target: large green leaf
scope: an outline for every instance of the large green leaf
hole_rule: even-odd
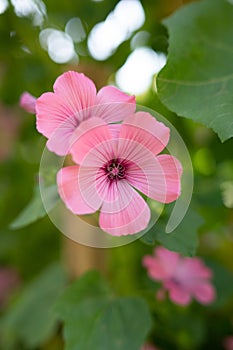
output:
[[[53,264],[44,271],[27,287],[12,305],[9,310],[0,321],[0,345],[4,346],[4,349],[16,349],[16,345],[21,342],[30,348],[36,347],[42,344],[50,338],[54,333],[58,324],[58,320],[57,315],[54,311],[54,305],[58,297],[63,290],[65,286],[67,279],[66,275],[61,266],[57,264]]]
[[[157,85],[159,97],[166,106],[179,115],[198,121],[217,132],[222,141],[223,141],[233,136],[233,107],[232,109],[233,84],[233,4],[226,0],[206,0],[184,6],[164,22],[169,32],[169,47],[167,64],[157,77]]]
[[[34,195],[31,201],[16,218],[10,225],[11,230],[12,229],[18,229],[28,225],[41,218],[45,216],[47,213],[44,206],[42,201],[39,187],[36,187],[35,190]],[[53,185],[49,187],[44,191],[46,198],[43,199],[46,201],[47,209],[50,210],[55,206],[58,201],[59,197],[58,195],[57,186]]]
[[[149,311],[147,305],[143,299],[134,297],[114,297],[102,277],[96,272],[89,272],[69,287],[58,303],[57,307],[60,317],[64,319],[65,325],[64,334],[66,350],[103,350],[107,349],[116,350],[138,350],[143,343],[150,328],[151,322]]]
[[[203,224],[203,220],[197,213],[190,209],[189,209],[187,213],[184,218],[180,224],[175,230],[170,233],[166,233],[166,224],[162,219],[152,227],[141,239],[144,243],[149,244],[155,244],[156,241],[162,244],[166,248],[170,250],[175,251],[187,256],[191,256],[195,255],[198,243],[197,232],[198,228]]]

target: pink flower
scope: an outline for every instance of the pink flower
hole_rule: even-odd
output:
[[[233,336],[229,336],[224,339],[224,343],[223,344],[225,349],[228,350],[233,350]]]
[[[111,86],[104,87],[96,94],[96,88],[93,82],[83,74],[72,71],[68,71],[57,78],[54,84],[54,93],[48,92],[41,95],[36,102],[37,130],[48,138],[47,146],[49,150],[59,155],[66,155],[70,149],[72,135],[76,128],[80,126],[83,121],[93,116],[98,117],[109,123],[121,121],[128,115],[134,112],[136,107],[134,96],[130,96],[122,92],[115,87]]]
[[[30,113],[31,113],[35,114],[36,110],[35,111],[36,99],[34,96],[27,92],[24,92],[20,97],[20,101],[19,103],[22,108],[26,111]]]
[[[154,280],[161,281],[163,285],[163,288],[159,290],[158,295],[159,299],[163,299],[164,291],[168,290],[170,299],[175,303],[182,305],[190,304],[192,296],[194,298],[203,304],[208,304],[214,301],[215,297],[215,290],[210,280],[212,276],[212,271],[198,258],[191,258],[183,257],[179,254],[168,250],[162,247],[157,247],[154,251],[154,256],[145,256],[143,259],[143,264],[148,270],[149,277]]]
[[[77,139],[71,149],[72,158],[78,165],[64,168],[59,171],[57,177],[58,188],[61,198],[72,212],[79,215],[93,213],[100,209],[99,224],[102,230],[116,236],[136,233],[146,228],[150,219],[150,209],[145,201],[135,188],[154,200],[164,203],[168,203],[176,200],[180,193],[180,180],[182,168],[178,160],[170,155],[158,155],[168,143],[169,137],[169,130],[164,124],[159,122],[148,113],[138,112],[126,118],[122,124],[108,125],[99,118],[91,118],[81,124],[76,133]]]

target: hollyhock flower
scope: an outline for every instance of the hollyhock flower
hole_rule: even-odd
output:
[[[83,74],[72,71],[68,71],[57,78],[54,84],[54,93],[50,92],[44,93],[37,99],[36,104],[37,130],[48,138],[47,146],[50,151],[62,156],[67,154],[69,150],[72,136],[76,128],[80,126],[82,122],[89,118],[94,116],[102,119],[108,123],[112,123],[121,121],[128,115],[134,112],[136,107],[134,96],[130,96],[122,92],[115,87],[111,86],[103,87],[97,94],[95,84],[87,77]]]
[[[170,299],[175,303],[182,305],[190,304],[192,296],[194,298],[203,304],[208,304],[214,301],[215,297],[215,289],[211,282],[212,272],[199,258],[193,258],[183,257],[179,254],[168,250],[162,247],[155,248],[153,256],[145,256],[143,259],[143,265],[147,268],[149,277],[154,280],[162,282],[163,288],[158,291],[158,299],[163,299],[165,290],[168,290]]]
[[[22,108],[26,111],[30,113],[35,114],[36,111],[35,106],[36,102],[36,98],[34,96],[27,92],[24,92],[20,97],[20,101],[19,103]]]
[[[225,349],[228,350],[233,350],[233,336],[229,336],[225,338],[223,344]]]
[[[11,292],[19,285],[20,281],[19,277],[16,271],[12,269],[4,267],[0,267],[0,307],[4,306],[4,305],[7,301]]]
[[[168,143],[169,137],[169,129],[163,123],[159,122],[148,113],[138,112],[124,119],[122,124],[109,125],[99,118],[92,118],[82,123],[76,133],[76,140],[71,149],[72,158],[78,165],[63,168],[58,172],[57,179],[59,193],[66,206],[74,213],[79,215],[93,213],[100,209],[99,224],[102,230],[116,236],[136,233],[146,228],[150,219],[150,210],[147,204],[138,191],[153,199],[162,203],[168,203],[177,199],[180,194],[180,180],[182,169],[180,163],[176,158],[166,154],[158,155]]]

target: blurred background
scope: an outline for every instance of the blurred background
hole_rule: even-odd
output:
[[[91,78],[98,88],[112,83],[128,93],[137,95],[137,103],[151,108],[165,116],[177,129],[188,147],[193,164],[195,176],[195,184],[192,204],[204,220],[199,232],[198,252],[216,271],[216,287],[220,297],[212,307],[204,308],[196,304],[185,310],[169,303],[158,307],[152,306],[154,321],[151,339],[163,349],[224,349],[224,339],[233,333],[233,282],[232,278],[233,226],[233,180],[232,139],[222,144],[215,133],[201,125],[177,116],[166,109],[157,96],[155,80],[157,74],[166,63],[168,44],[168,33],[161,21],[189,1],[175,0],[128,0],[124,1],[104,0],[68,0],[64,1],[44,0],[0,0],[0,350],[30,350],[34,349],[55,350],[64,349],[60,325],[41,311],[46,309],[56,293],[72,278],[78,274],[75,260],[69,257],[75,253],[76,247],[70,246],[46,216],[24,227],[12,230],[10,225],[31,200],[38,181],[38,172],[41,155],[45,145],[45,139],[36,131],[34,115],[28,114],[19,107],[19,97],[25,90],[37,97],[46,91],[50,91],[57,76],[70,69],[82,72]],[[146,279],[146,274],[141,265],[143,255],[152,251],[151,247],[137,241],[128,246],[93,253],[89,251],[82,253],[84,257],[97,254],[91,264],[83,265],[93,267],[100,254],[105,261],[98,265],[108,277],[117,292],[124,295],[137,294],[142,288],[150,290],[149,301],[154,287]],[[177,314],[175,323],[171,316]]]

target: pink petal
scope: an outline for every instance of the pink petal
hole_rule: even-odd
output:
[[[132,234],[139,232],[146,228],[149,222],[150,218],[150,211],[148,206],[141,196],[132,188],[125,182],[119,181],[122,187],[120,193],[123,202],[130,203],[125,208],[120,211],[111,213],[102,212],[102,207],[101,209],[99,221],[100,227],[106,232],[110,233],[111,235],[118,236]],[[130,196],[130,201],[128,200]]]
[[[53,134],[56,129],[63,125],[64,125],[71,130],[73,130],[77,127],[78,123],[72,110],[63,98],[53,93],[50,92],[42,94],[37,100],[36,103],[37,125],[37,130],[41,133],[48,138]]]
[[[94,105],[96,97],[96,88],[93,82],[87,77],[84,74],[73,71],[68,71],[57,78],[55,82],[53,87],[56,94],[63,98],[67,105],[70,107],[74,114],[80,111],[90,107]]]
[[[60,196],[66,205],[68,209],[69,209],[75,214],[79,215],[92,213],[99,209],[98,205],[94,206],[89,204],[83,196],[80,190],[78,182],[78,178],[80,169],[79,166],[70,166],[65,168],[60,169],[57,175],[57,179],[58,189]],[[93,193],[92,196],[96,196]]]
[[[133,140],[139,143],[144,146],[149,150],[155,155],[156,155],[164,149],[168,143],[170,132],[169,128],[164,125],[163,123],[159,122],[153,117],[149,113],[143,112],[138,112],[132,115],[131,115],[124,120],[120,133],[120,137],[124,139],[128,139]]]
[[[34,96],[27,92],[24,92],[20,97],[20,101],[19,103],[22,108],[26,111],[30,113],[35,114],[35,108],[36,98]]]
[[[53,152],[60,156],[64,156],[70,153],[71,145],[72,141],[72,137],[75,131],[68,122],[64,122],[57,128],[49,138],[46,144],[48,149]]]
[[[119,137],[120,130],[121,128],[121,124],[108,124],[108,127],[112,135],[113,140],[114,139],[118,139]]]
[[[115,87],[113,86],[106,86],[101,89],[98,93],[96,98],[96,102],[97,108],[95,112],[95,116],[97,116],[103,119],[108,123],[116,122],[124,120],[124,118],[131,114],[135,112],[136,106],[135,96],[130,96],[124,93]]]
[[[85,161],[85,166],[103,166],[105,162],[109,160],[113,157],[111,144],[112,138],[112,134],[106,123],[99,118],[93,117],[81,123],[79,127],[76,131],[72,140],[73,144],[71,150],[72,157],[75,162],[81,164]]]
[[[104,199],[103,192],[99,189],[103,189],[107,190],[106,177],[104,176],[99,176],[99,169],[98,167],[94,167],[80,166],[80,168],[78,180],[79,188],[82,196],[90,207],[98,208],[99,209]]]
[[[151,279],[158,280],[166,280],[169,276],[170,278],[170,272],[169,274],[165,266],[164,266],[159,260],[154,257],[150,256],[145,256],[143,259],[143,266],[147,268],[148,270],[148,274]]]
[[[118,147],[120,143],[121,150],[120,148],[119,154],[126,155],[126,159],[130,160],[127,171],[127,179],[129,183],[147,196],[162,203],[168,202],[168,191],[167,187],[166,174],[164,174],[164,169],[160,162],[148,149],[137,143],[133,141],[127,140],[119,140]]]
[[[59,155],[66,155],[70,145],[68,134],[72,135],[73,132],[80,123],[81,122],[89,117],[91,112],[90,110],[95,101],[96,93],[96,89],[92,81],[82,74],[70,71],[58,77],[54,85],[54,89],[55,93],[45,93],[38,98],[36,102],[37,126],[38,131],[48,138],[54,136],[53,141],[49,142],[48,148]],[[59,147],[59,141],[62,141],[63,145]],[[63,129],[64,131],[64,136],[65,140],[63,140]],[[56,131],[59,127],[60,131]]]
[[[120,212],[128,207],[133,199],[134,195],[134,191],[128,183],[127,180],[123,179],[119,181],[113,182],[109,182],[107,178],[107,182],[105,179],[105,184],[103,185],[101,189],[100,187],[97,189],[103,199],[103,204],[101,208],[101,212],[104,213],[114,214],[118,212]]]
[[[204,281],[200,284],[196,284],[198,285],[194,286],[192,291],[193,295],[200,303],[205,304],[209,304],[213,302],[215,300],[216,296],[215,290],[211,283],[206,281]]]
[[[171,281],[167,282],[164,286],[169,292],[169,296],[172,301],[177,304],[182,305],[188,305],[191,301],[191,295],[186,289],[179,285]]]
[[[158,246],[154,251],[154,253],[157,258],[164,267],[168,276],[173,277],[175,276],[175,272],[180,263],[181,259],[181,258],[180,254],[177,253],[169,250],[161,246]]]
[[[177,253],[168,250],[161,246],[158,247],[154,249],[154,256],[145,256],[143,259],[143,265],[148,269],[148,273],[151,278],[157,280],[167,280],[171,278],[175,277],[176,273],[177,266],[179,265],[180,261],[180,255]]]
[[[165,203],[169,203],[175,200],[179,197],[181,190],[181,181],[182,167],[180,163],[175,157],[168,155],[160,155],[156,158],[159,162],[163,170],[163,176],[166,182],[165,195],[166,193]]]
[[[199,258],[183,258],[178,270],[177,271],[177,277],[181,280],[183,280],[186,285],[194,285],[196,284],[198,280],[202,280],[211,278],[212,276],[212,271],[206,266],[203,263]]]
[[[102,203],[101,211],[104,213],[115,213],[121,211],[127,207],[132,199],[133,193],[125,180],[110,182],[105,172],[101,169],[97,167],[91,167],[81,166],[79,173],[79,186],[82,196],[91,207],[99,207]]]

